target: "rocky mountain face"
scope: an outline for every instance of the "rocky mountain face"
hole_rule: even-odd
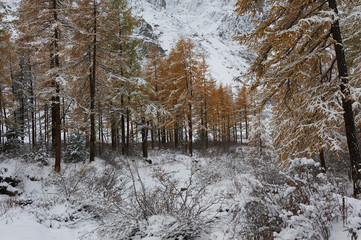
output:
[[[181,37],[186,38],[191,38],[194,42],[198,51],[204,53],[209,64],[211,73],[218,83],[235,85],[233,79],[245,72],[253,55],[247,51],[244,47],[233,41],[233,37],[252,29],[252,21],[251,16],[239,16],[233,11],[236,0],[129,0],[130,6],[132,6],[134,14],[142,17],[142,23],[140,27],[139,32],[146,41],[157,44],[167,53],[177,42]]]

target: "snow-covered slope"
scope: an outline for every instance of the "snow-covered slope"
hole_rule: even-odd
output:
[[[130,5],[133,7],[133,13],[138,16],[141,16],[144,21],[142,25],[142,32],[146,40],[155,42],[166,51],[169,51],[181,37],[186,38],[191,38],[197,46],[197,50],[205,54],[210,67],[210,71],[212,75],[219,83],[228,84],[232,84],[234,78],[246,71],[250,59],[252,55],[236,42],[232,40],[234,36],[251,29],[252,25],[250,16],[239,16],[233,11],[236,0],[129,0]]]

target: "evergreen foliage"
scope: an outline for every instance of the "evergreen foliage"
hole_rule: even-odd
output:
[[[64,161],[68,163],[72,163],[85,162],[88,157],[89,154],[86,147],[85,137],[83,133],[76,131],[71,134],[68,138],[66,148],[64,152],[63,157]]]

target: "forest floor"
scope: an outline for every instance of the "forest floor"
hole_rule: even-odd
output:
[[[309,197],[307,209],[300,214],[292,214],[270,204],[272,208],[266,205],[267,200],[264,196],[271,193],[265,190],[270,186],[260,180],[272,178],[272,187],[277,186],[285,197],[297,192],[294,187],[277,185],[277,179],[280,174],[272,167],[252,161],[247,148],[240,147],[227,151],[221,152],[214,150],[198,152],[192,157],[171,150],[158,150],[150,151],[150,156],[147,161],[139,157],[131,157],[113,156],[106,160],[98,159],[91,163],[63,163],[61,173],[54,173],[52,165],[45,166],[40,162],[35,162],[26,158],[11,158],[0,155],[0,232],[2,240],[33,240],[124,239],[141,239],[145,240],[178,239],[218,240],[225,239],[246,239],[256,233],[265,237],[273,235],[273,231],[277,231],[276,239],[295,239],[300,236],[316,236],[320,230],[311,225],[318,219],[311,219],[313,215],[323,211]],[[360,227],[361,201],[333,194],[333,205],[327,205],[331,215],[329,221],[319,222],[327,225],[328,238],[333,240],[352,239],[351,236],[361,235]],[[263,208],[270,209],[289,214],[285,221],[285,216],[277,217],[275,222],[270,216],[271,211],[265,212]],[[305,223],[298,226],[292,225],[293,220]],[[337,211],[331,208],[345,208]],[[259,168],[268,168],[260,172]],[[327,239],[321,237],[313,239]],[[322,215],[321,220],[327,215]]]

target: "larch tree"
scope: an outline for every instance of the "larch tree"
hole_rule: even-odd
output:
[[[104,76],[104,74],[99,68],[102,62],[98,59],[99,53],[99,30],[102,23],[102,11],[106,1],[88,0],[78,0],[73,3],[74,8],[70,16],[71,16],[73,27],[72,40],[72,54],[69,62],[72,67],[73,75],[73,79],[76,81],[74,85],[74,92],[77,103],[84,111],[88,117],[89,128],[88,132],[89,136],[89,160],[94,162],[96,147],[96,128],[95,124],[96,110],[96,86],[101,80],[100,76]],[[85,94],[84,90],[88,90],[88,94]]]
[[[187,119],[185,120],[188,131],[188,142],[188,150],[190,155],[193,156],[193,112],[196,86],[198,82],[196,77],[199,63],[198,58],[194,50],[194,45],[190,40],[180,39],[179,41],[171,52],[169,56],[169,60],[171,63],[170,67],[171,75],[168,81],[170,81],[174,84],[174,88],[171,94],[177,99],[177,103],[173,106],[177,116],[187,115]],[[176,134],[177,136],[179,128],[178,124],[180,124],[179,119],[176,122],[175,136]]]
[[[195,90],[197,93],[195,97],[196,101],[195,107],[198,113],[198,117],[200,121],[199,134],[200,140],[205,142],[205,148],[207,149],[209,145],[209,121],[210,103],[211,93],[213,88],[215,88],[215,80],[210,77],[209,68],[207,64],[204,56],[202,55],[198,66],[197,75],[197,83],[195,86]]]
[[[46,89],[43,93],[44,97],[48,96],[51,100],[52,132],[52,140],[55,151],[55,166],[54,171],[60,172],[61,154],[61,123],[60,100],[60,93],[61,83],[63,79],[62,73],[61,56],[64,47],[62,39],[62,33],[66,19],[65,9],[67,1],[61,0],[37,0],[35,1],[25,0],[20,3],[18,11],[19,20],[17,25],[19,41],[23,43],[23,47],[28,49],[33,55],[32,61],[37,63],[39,72],[41,72],[42,86]]]
[[[121,145],[123,154],[129,154],[130,142],[130,125],[132,110],[133,95],[140,97],[134,92],[140,92],[140,86],[137,78],[140,72],[140,57],[139,50],[141,44],[140,40],[133,35],[134,28],[138,25],[139,20],[132,15],[131,8],[128,7],[127,1],[123,0],[113,0],[106,2],[104,10],[104,17],[102,20],[102,26],[99,30],[99,39],[100,43],[99,48],[101,65],[99,66],[106,72],[108,77],[107,84],[109,90],[107,100],[112,109],[111,122],[112,144],[114,149],[116,137],[120,123],[122,139]],[[133,112],[136,111],[133,107]]]
[[[341,28],[345,38],[345,50],[347,63],[350,68],[350,75],[351,79],[350,82],[353,88],[350,88],[352,96],[354,100],[353,105],[355,108],[355,117],[356,125],[358,129],[359,140],[361,136],[361,74],[361,58],[360,54],[361,42],[360,43],[361,35],[361,0],[356,0],[342,7],[343,12],[341,20]]]
[[[152,45],[149,50],[147,58],[148,62],[146,66],[145,73],[146,77],[149,78],[150,84],[154,90],[149,96],[150,100],[157,102],[159,105],[163,100],[162,96],[162,92],[164,89],[162,78],[165,74],[164,69],[164,57],[161,53],[157,45]],[[162,136],[162,130],[163,126],[161,118],[161,112],[157,112],[157,126],[152,126],[151,132],[152,141],[152,145],[154,140],[154,136],[155,134],[157,139],[158,145],[159,150],[162,145],[161,134]],[[154,121],[152,124],[154,125]]]
[[[352,105],[353,100],[349,90],[350,89],[348,72],[346,64],[343,44],[339,24],[339,15],[336,0],[318,1],[309,1],[299,0],[291,1],[283,0],[279,1],[243,0],[238,0],[236,4],[236,13],[241,14],[250,13],[257,14],[264,9],[263,4],[267,5],[262,21],[258,21],[255,29],[251,32],[237,38],[241,43],[245,44],[258,54],[250,69],[250,74],[255,80],[254,87],[261,86],[266,96],[263,100],[262,104],[271,99],[273,100],[273,109],[276,113],[274,121],[275,131],[282,129],[294,129],[288,133],[293,139],[294,146],[290,146],[289,138],[278,138],[278,150],[290,157],[297,156],[298,152],[320,152],[322,148],[340,149],[342,144],[332,135],[340,126],[340,118],[343,121],[351,165],[351,169],[354,186],[354,195],[361,193],[360,177],[361,158],[357,140]],[[305,136],[316,129],[319,136],[306,140]],[[298,126],[305,127],[302,131]]]
[[[5,136],[4,131],[6,116],[4,113],[7,111],[5,110],[10,103],[12,94],[5,89],[11,89],[11,81],[9,67],[9,62],[11,62],[12,52],[13,47],[10,40],[11,34],[10,35],[8,24],[4,21],[5,10],[6,10],[4,5],[0,0],[0,145],[3,144],[3,136]]]

